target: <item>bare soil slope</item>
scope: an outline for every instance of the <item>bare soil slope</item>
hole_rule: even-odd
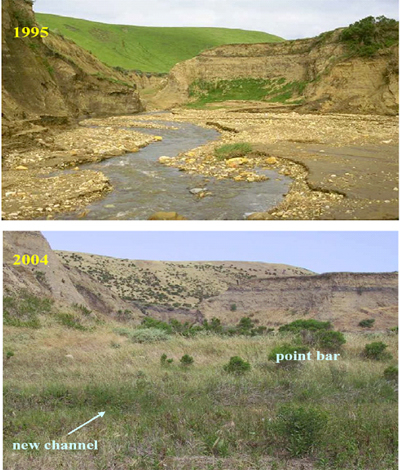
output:
[[[72,42],[51,33],[48,38],[14,38],[14,28],[27,26],[32,27],[37,25],[31,5],[23,0],[3,0],[2,5],[2,51],[3,57],[2,74],[3,96],[3,131],[8,135],[7,131],[15,133],[16,128],[21,132],[40,132],[40,128],[34,127],[34,124],[41,124],[65,122],[65,118],[89,114],[105,114],[132,113],[143,110],[134,83],[126,83],[126,77],[103,64],[92,55]]]
[[[176,65],[171,71],[156,99],[160,106],[168,107],[181,104],[189,101],[189,88],[194,82],[203,80],[208,82],[224,80],[249,79],[284,80],[288,83],[299,83],[303,91],[296,97],[296,102],[303,101],[297,105],[298,111],[309,111],[378,114],[398,114],[398,45],[383,49],[372,57],[360,57],[349,54],[344,45],[339,40],[341,29],[315,38],[297,40],[271,44],[246,44],[221,46],[205,51],[194,58]]]

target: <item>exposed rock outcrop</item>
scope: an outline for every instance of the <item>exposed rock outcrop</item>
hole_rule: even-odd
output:
[[[218,311],[221,318],[229,318],[231,323],[237,322],[241,317],[250,315],[266,326],[276,326],[293,321],[300,318],[313,318],[323,321],[331,321],[338,329],[351,331],[357,328],[359,321],[368,318],[376,318],[375,326],[380,329],[397,326],[398,273],[328,273],[323,275],[276,278],[271,278],[252,280],[238,286],[233,286],[219,296],[207,299],[200,304],[199,309],[206,318],[212,318]],[[235,311],[232,311],[231,305],[235,305]]]
[[[231,80],[240,78],[275,79],[283,78],[288,82],[303,82],[307,83],[302,96],[304,103],[299,109],[305,111],[388,114],[396,114],[398,110],[398,46],[382,49],[374,57],[366,58],[349,55],[345,45],[339,41],[340,29],[321,37],[275,43],[227,45],[205,51],[196,57],[178,64],[172,69],[156,99],[166,107],[181,104],[189,100],[189,86],[197,80],[213,81],[218,80]]]
[[[126,77],[102,63],[91,54],[70,41],[52,33],[46,38],[15,38],[14,27],[37,26],[32,8],[31,2],[23,0],[2,0],[2,42],[3,128],[6,133],[9,126],[14,126],[17,121],[28,121],[41,120],[47,123],[51,122],[50,115],[57,122],[62,118],[75,117],[83,115],[120,114],[127,114],[141,111],[143,108],[134,82],[126,83]]]

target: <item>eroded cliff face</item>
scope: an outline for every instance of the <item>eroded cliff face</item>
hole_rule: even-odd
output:
[[[397,273],[337,273],[317,275],[305,269],[286,265],[245,262],[167,262],[120,259],[82,253],[64,252],[54,252],[40,232],[4,232],[4,295],[17,297],[24,291],[37,297],[53,299],[61,309],[77,304],[113,319],[120,319],[118,312],[130,311],[130,319],[138,322],[146,316],[167,321],[173,318],[183,322],[200,323],[205,319],[216,317],[226,324],[236,324],[243,316],[250,316],[261,325],[275,327],[300,319],[314,318],[323,321],[331,321],[337,329],[347,331],[359,331],[358,322],[368,318],[376,319],[374,329],[381,330],[396,326],[398,298]],[[15,254],[48,256],[48,265],[13,266]]]
[[[143,107],[133,82],[126,83],[126,77],[101,63],[95,57],[72,42],[51,33],[48,38],[14,38],[14,27],[37,26],[31,4],[23,0],[2,0],[2,53],[3,57],[2,74],[3,102],[3,122],[5,126],[19,120],[38,119],[43,115],[57,117],[76,117],[81,115],[128,114],[142,111]]]
[[[220,295],[203,301],[198,308],[206,318],[212,318],[218,312],[221,318],[230,319],[230,323],[234,323],[244,316],[251,316],[262,325],[274,327],[299,319],[312,318],[323,321],[331,321],[337,329],[350,331],[359,329],[358,324],[361,320],[368,318],[375,318],[375,325],[378,330],[397,326],[398,278],[397,273],[330,273],[321,275],[278,278],[268,278],[249,281],[240,286],[233,286]],[[234,304],[235,310],[231,311]]]
[[[3,239],[3,287],[5,296],[18,296],[23,292],[42,298],[51,298],[59,308],[68,308],[75,304],[81,305],[98,313],[108,314],[112,317],[116,315],[118,310],[129,309],[132,313],[133,318],[138,318],[142,316],[140,310],[125,302],[106,287],[102,282],[98,282],[84,273],[72,267],[67,267],[63,265],[46,240],[40,232],[4,232]],[[47,254],[48,264],[28,265],[14,265],[15,260],[14,255],[38,255],[41,260]]]
[[[299,111],[393,114],[398,112],[398,47],[394,46],[381,51],[372,58],[349,57],[345,47],[338,39],[341,30],[337,30],[324,37],[267,44],[257,44],[227,45],[208,50],[194,58],[176,65],[165,80],[162,89],[156,99],[166,107],[181,104],[189,100],[189,86],[197,80],[213,81],[218,80],[231,80],[243,78],[268,79],[268,80],[285,78],[286,82],[305,82],[306,86],[301,97],[305,100]]]

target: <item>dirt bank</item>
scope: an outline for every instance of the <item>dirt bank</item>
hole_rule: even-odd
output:
[[[274,169],[294,179],[289,192],[279,206],[268,213],[252,214],[251,219],[398,219],[398,126],[396,117],[365,115],[327,115],[267,112],[244,113],[239,110],[216,110],[210,111],[176,110],[162,116],[164,120],[187,121],[217,127],[222,133],[221,141],[214,142],[166,162],[189,172],[197,172],[218,177],[236,177],[242,175],[242,180],[255,181],[247,175],[255,167]],[[218,161],[214,156],[214,148],[223,143],[250,142],[255,150],[239,168],[232,169],[226,161]],[[148,116],[140,116],[140,120],[148,120]]]

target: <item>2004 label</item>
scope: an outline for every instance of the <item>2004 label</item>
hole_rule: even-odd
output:
[[[25,27],[21,28],[17,27],[18,28],[14,28],[15,32],[15,34],[14,38],[20,38],[20,29],[24,38],[30,36],[34,38],[38,36],[40,33],[40,37],[44,38],[48,36],[49,34],[48,27],[44,27],[39,30],[39,28],[37,27],[31,27],[33,28]]]
[[[46,265],[48,264],[48,260],[47,255],[44,255],[42,259],[37,255],[31,255],[33,256],[25,255],[21,256],[19,255],[15,255],[12,257],[17,258],[13,265],[28,265],[30,264],[35,265],[42,264]]]

